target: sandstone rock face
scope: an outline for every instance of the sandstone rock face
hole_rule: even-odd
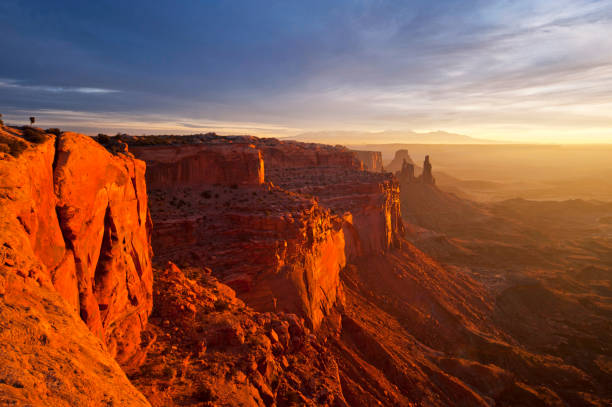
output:
[[[259,310],[293,312],[305,316],[315,327],[340,298],[339,271],[346,263],[344,235],[341,220],[309,198],[268,185],[238,188],[214,186],[191,187],[187,189],[150,190],[151,211],[156,227],[153,232],[153,246],[158,262],[170,260],[186,265],[211,267],[218,278],[236,290],[248,304]]]
[[[396,180],[389,174],[379,174],[326,167],[311,167],[298,169],[268,168],[269,178],[275,183],[288,190],[316,197],[322,206],[328,208],[335,214],[343,219],[343,228],[345,235],[347,257],[352,260],[363,255],[385,252],[394,246],[404,231],[400,213],[399,186]]]
[[[423,172],[422,174],[421,179],[423,183],[432,185],[435,184],[435,180],[432,174],[432,167],[431,165],[428,154],[425,158],[423,166]]]
[[[2,211],[0,218],[0,243],[30,260],[28,265],[10,261],[15,272],[35,276],[39,281],[48,280],[74,311],[78,312],[91,331],[105,342],[111,355],[124,365],[129,365],[131,358],[138,352],[141,332],[144,328],[151,308],[152,274],[149,238],[151,225],[148,213],[144,163],[124,154],[115,156],[88,137],[72,133],[58,135],[46,135],[46,140],[38,144],[28,143],[28,148],[17,158],[4,153],[0,158],[0,204]],[[18,131],[4,129],[3,137],[19,137]]]
[[[343,297],[339,275],[348,258],[389,249],[402,229],[399,213],[399,191],[391,176],[365,172],[353,153],[346,148],[248,137],[190,136],[186,139],[172,139],[176,146],[151,146],[164,138],[126,139],[131,151],[147,161],[148,173],[154,172],[157,163],[172,160],[163,157],[170,153],[177,168],[183,168],[184,173],[199,173],[200,169],[191,154],[177,155],[178,150],[192,151],[196,148],[202,156],[248,144],[261,153],[266,170],[265,179],[273,182],[268,184],[219,182],[203,181],[186,185],[153,182],[149,187],[151,211],[156,228],[153,233],[153,247],[159,262],[171,260],[182,265],[207,265],[222,282],[234,288],[247,304],[261,311],[281,311],[301,314],[315,328]],[[228,161],[212,160],[206,172],[213,174],[242,170],[244,174],[237,173],[231,178],[235,180],[249,175],[249,171]]]
[[[405,160],[409,164],[415,164],[409,154],[408,150],[404,149],[396,150],[393,160],[386,166],[386,170],[390,172],[395,173],[401,170]]]
[[[381,172],[383,168],[382,159],[382,153],[375,151],[365,151],[353,150],[358,159],[362,164],[364,169],[368,171],[375,172]]]
[[[300,168],[321,166],[328,167],[337,167],[359,169],[363,169],[362,164],[352,151],[342,146],[335,146],[313,143],[304,143],[292,141],[281,141],[271,138],[266,139],[258,139],[254,140],[256,147],[262,151],[265,163],[272,168]]]
[[[409,163],[405,160],[404,159],[401,169],[396,175],[400,183],[410,183],[415,181],[415,175],[414,168],[415,170],[414,164],[410,163]]]
[[[117,363],[105,349],[104,344],[87,327],[74,311],[71,305],[50,286],[20,273],[37,266],[35,258],[26,258],[4,246],[0,268],[0,405],[69,407],[78,406],[150,406],[149,402],[130,382]],[[20,265],[20,270],[5,265],[8,258]]]
[[[250,144],[242,142],[231,143],[198,145],[156,146],[152,147],[144,146],[131,146],[130,151],[137,157],[147,162],[147,184],[151,189],[158,188],[170,188],[180,186],[191,186],[204,184],[241,185],[258,185],[264,182],[264,163],[261,156],[261,152]]]

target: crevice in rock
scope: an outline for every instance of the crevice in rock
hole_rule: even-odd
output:
[[[113,258],[112,251],[114,242],[118,241],[117,229],[111,214],[110,203],[106,209],[104,220],[104,229],[101,247],[100,248],[100,252],[94,275],[94,285],[93,289],[94,293],[98,292],[102,286],[105,278],[106,278],[110,271],[107,265],[112,262]]]
[[[57,220],[59,225],[66,248],[71,250],[74,253],[73,239],[77,238],[65,225],[64,221],[66,217],[65,212],[68,208],[58,205],[55,208]]]
[[[28,235],[31,234],[31,230],[30,229],[26,223],[22,218],[21,216],[17,216],[17,219]]]
[[[54,182],[54,187],[55,185],[55,173],[57,166],[58,158],[58,154],[60,139],[61,135],[55,135],[54,144],[54,157],[52,165],[53,176]]]
[[[137,206],[137,213],[138,223],[141,227],[142,223],[142,222],[140,210],[140,197],[139,197],[137,185],[136,180],[136,167],[134,164],[134,177],[130,177],[130,179],[134,192],[136,198]],[[129,173],[129,168],[128,170],[128,175]]]

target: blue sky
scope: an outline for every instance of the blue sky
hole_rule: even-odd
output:
[[[42,127],[58,126],[87,132],[182,133],[215,130],[219,132],[284,136],[315,130],[381,131],[385,130],[450,131],[483,138],[531,141],[612,142],[612,1],[470,1],[266,0],[98,1],[3,0],[0,4],[0,111],[8,123],[21,123],[34,114]]]

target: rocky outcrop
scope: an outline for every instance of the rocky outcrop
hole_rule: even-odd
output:
[[[171,187],[164,183],[153,182],[149,187],[151,211],[156,227],[153,234],[153,247],[159,262],[174,261],[183,266],[199,266],[206,264],[223,283],[232,287],[247,304],[260,311],[279,311],[299,313],[314,327],[318,327],[323,319],[343,299],[339,275],[347,260],[365,254],[383,252],[391,248],[402,229],[399,213],[399,191],[390,174],[377,174],[363,171],[353,152],[345,148],[250,137],[208,138],[190,136],[193,146],[184,140],[174,140],[183,143],[169,147],[164,145],[140,147],[152,141],[146,139],[126,140],[132,151],[147,162],[152,173],[165,154],[181,150],[216,151],[248,143],[260,152],[265,162],[267,184],[262,185],[200,182],[184,185],[177,183]],[[231,162],[211,161],[208,173],[221,173],[235,170],[227,167]],[[193,155],[189,154],[175,162],[177,167],[190,165]]]
[[[281,141],[271,138],[259,138],[254,142],[258,149],[262,151],[265,163],[271,168],[300,168],[321,166],[324,167],[337,167],[357,169],[362,169],[362,164],[352,151],[342,146],[335,146],[313,143],[306,143],[291,141]]]
[[[415,179],[414,164],[410,163],[409,163],[405,160],[404,160],[400,171],[396,173],[396,175],[401,184],[403,182],[410,183],[415,181]]]
[[[16,273],[31,276],[39,281],[47,281],[81,317],[93,333],[104,341],[110,354],[123,364],[129,366],[139,351],[140,335],[146,323],[152,304],[152,285],[151,252],[149,238],[151,225],[148,213],[144,163],[124,154],[113,155],[89,137],[72,133],[54,135],[41,133],[37,143],[27,142],[27,148],[17,157],[7,154],[0,154],[0,204],[2,211],[0,218],[0,244],[4,245],[5,257],[17,252],[24,262],[13,260],[6,264]],[[2,137],[24,140],[20,130],[4,128]]]
[[[432,168],[431,164],[429,160],[429,155],[427,155],[424,160],[423,168],[423,172],[421,177],[421,181],[426,184],[433,185],[435,184],[435,180],[432,174]]]
[[[269,168],[268,173],[271,180],[285,189],[316,198],[322,206],[328,208],[337,216],[343,219],[342,223],[346,242],[345,249],[348,258],[353,260],[359,256],[384,252],[395,246],[404,230],[400,212],[399,185],[391,174],[379,174],[326,167],[312,167],[296,169]]]
[[[211,267],[219,279],[236,290],[248,304],[259,310],[292,312],[305,316],[312,325],[316,327],[340,298],[339,273],[346,261],[342,220],[320,206],[312,199],[267,184],[260,187],[243,187],[203,186],[196,188],[150,191],[152,215],[156,225],[153,235],[153,245],[158,262],[170,260],[186,265]]]
[[[353,152],[361,163],[362,163],[363,169],[373,172],[382,172],[383,168],[382,159],[382,153],[377,151],[365,151],[353,150]]]
[[[293,314],[264,312],[255,312],[244,304],[228,286],[222,284],[205,269],[193,268],[182,270],[169,263],[165,268],[156,273],[155,305],[148,331],[158,339],[152,345],[146,362],[133,377],[133,382],[149,399],[153,406],[198,405],[220,405],[266,406],[275,405],[331,406],[347,406],[342,393],[337,365],[327,346],[306,327],[303,319]]]
[[[262,159],[261,152],[249,143],[236,142],[234,143],[219,143],[161,146],[142,146],[138,145],[130,146],[130,151],[137,157],[147,162],[147,185],[152,189],[191,186],[204,184],[239,185],[258,185],[264,182],[264,163]]]
[[[396,177],[402,185],[406,185],[416,183],[421,183],[427,185],[435,185],[435,179],[432,173],[432,166],[429,160],[429,155],[427,155],[424,160],[421,176],[415,176],[415,165],[410,158],[404,159],[399,170],[395,172]],[[396,157],[403,155],[399,153],[407,150],[397,150]]]
[[[39,279],[34,274],[26,275],[40,266],[34,257],[28,258],[22,256],[21,252],[9,250],[4,245],[0,255],[0,335],[0,404],[8,406],[56,406],[60,407],[85,406],[150,406],[149,402],[130,382],[118,364],[105,349],[105,345],[88,328],[74,311],[72,306],[54,290],[50,282],[45,283],[42,273]],[[8,264],[19,264],[19,270]]]
[[[403,163],[405,160],[409,164],[415,164],[409,154],[408,150],[404,149],[396,150],[393,160],[384,168],[388,171],[392,173],[396,173],[402,169]]]

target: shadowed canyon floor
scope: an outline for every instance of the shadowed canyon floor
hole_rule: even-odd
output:
[[[611,299],[612,205],[587,201],[541,202],[514,200],[485,204],[464,200],[436,188],[433,177],[402,177],[380,172],[381,155],[323,145],[247,137],[220,137],[215,135],[96,138],[99,144],[84,136],[3,127],[0,139],[1,202],[2,206],[0,284],[1,337],[0,404],[63,405],[244,406],[550,406],[603,406],[612,404],[612,309]]]

